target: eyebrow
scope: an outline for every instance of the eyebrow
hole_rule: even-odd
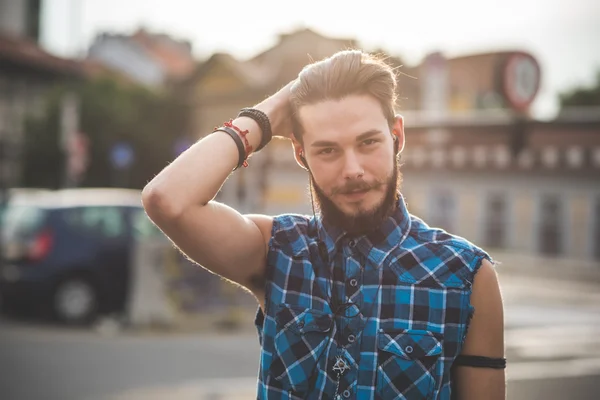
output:
[[[378,135],[382,133],[380,130],[376,129],[372,129],[370,130],[365,132],[357,136],[356,139],[357,142],[363,141],[373,136],[374,136]],[[319,140],[319,141],[312,142],[311,147],[329,147],[337,145],[337,143],[332,141]]]

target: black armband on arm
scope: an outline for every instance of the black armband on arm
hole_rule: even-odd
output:
[[[506,358],[493,358],[481,356],[463,355],[459,355],[455,360],[453,366],[466,366],[479,368],[506,369]]]

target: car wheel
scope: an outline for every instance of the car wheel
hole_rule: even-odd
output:
[[[56,317],[63,322],[70,324],[82,324],[91,322],[95,318],[98,303],[97,292],[95,288],[88,279],[77,277],[73,277],[62,280],[55,288],[53,298],[53,310]]]

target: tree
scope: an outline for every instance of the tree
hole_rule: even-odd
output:
[[[591,87],[579,87],[560,94],[560,101],[561,109],[568,107],[591,106],[600,106],[600,69],[596,75],[596,83]]]
[[[187,115],[186,109],[169,93],[156,93],[141,87],[121,84],[115,80],[106,77],[89,81],[58,87],[48,95],[46,112],[42,118],[30,120],[27,122],[23,158],[24,162],[23,186],[57,188],[61,186],[65,160],[59,145],[60,113],[62,98],[68,92],[73,92],[78,96],[80,105],[80,128],[89,140],[89,164],[85,175],[80,185],[84,187],[107,187],[114,186],[140,188],[176,156],[173,151],[176,141],[180,140],[186,127]],[[118,170],[111,164],[110,153],[114,145],[122,142],[130,144],[134,151],[134,163],[126,170]]]

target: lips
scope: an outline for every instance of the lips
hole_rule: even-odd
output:
[[[354,190],[346,192],[345,194],[351,194],[364,193],[368,191],[370,189],[356,189],[358,190]]]
[[[343,193],[344,197],[352,201],[356,201],[361,199],[368,193],[370,189],[360,189],[362,190],[357,190]]]

